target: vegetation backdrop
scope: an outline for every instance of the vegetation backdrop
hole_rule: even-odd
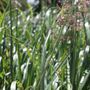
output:
[[[90,90],[90,0],[45,0],[47,1],[39,0],[6,0],[0,0],[0,90]]]

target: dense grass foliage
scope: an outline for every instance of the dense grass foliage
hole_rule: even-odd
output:
[[[20,1],[21,5],[27,5],[25,10],[23,12],[23,9],[19,7],[15,4],[13,7],[13,3],[9,0],[9,2],[6,2],[3,0],[0,3],[2,9],[0,9],[0,90],[90,90],[90,1],[88,0],[79,0],[81,1],[73,0],[59,0],[63,2],[58,1],[54,3],[51,2],[51,0],[46,0],[50,2],[51,6],[50,5],[46,6],[45,2],[41,2],[42,6],[42,7],[38,13],[35,12],[36,9],[33,9],[31,5],[25,4],[23,4],[25,3]],[[3,6],[4,1],[6,5],[7,6]]]

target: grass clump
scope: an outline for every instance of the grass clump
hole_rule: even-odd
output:
[[[76,2],[69,2],[63,1],[61,5],[62,5],[62,7],[51,5],[52,7],[47,8],[46,6],[43,6],[40,12],[34,14],[33,10],[30,5],[28,10],[23,11],[19,8],[13,7],[12,9],[12,5],[11,0],[10,1],[10,2],[7,9],[0,13],[1,17],[0,18],[0,89],[11,90],[42,90],[89,90],[90,88],[90,80],[89,82],[90,76],[90,45],[89,41],[90,41],[89,35],[90,31],[89,32],[90,27],[89,16],[90,12],[89,7],[89,1],[84,0]],[[83,11],[82,7],[84,7]]]

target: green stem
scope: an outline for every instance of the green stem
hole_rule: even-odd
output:
[[[20,82],[21,80],[21,67],[20,69],[21,66],[20,58],[20,54],[19,50],[20,52],[19,48],[20,48],[19,42],[20,41],[16,40],[16,49],[18,53],[18,78]],[[20,37],[19,36],[18,27],[18,9],[16,7],[16,38]]]
[[[10,66],[11,76],[11,80],[13,80],[13,46],[12,33],[13,35],[12,26],[12,9],[11,0],[10,1],[10,23],[11,21],[10,26],[10,45],[11,43],[10,48]]]
[[[83,12],[80,14],[82,14],[83,20],[83,24],[85,36],[85,41],[86,41],[85,45],[87,45],[87,36],[85,24],[85,17]]]

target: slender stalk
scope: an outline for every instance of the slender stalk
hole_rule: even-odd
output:
[[[20,47],[19,42],[20,41],[16,40],[16,49],[18,53],[18,78],[21,82],[21,69],[20,66],[21,68],[20,64],[21,66],[20,61],[20,53],[19,49]],[[18,12],[18,8],[16,6],[16,38],[20,37],[19,36],[18,27],[18,14],[19,16]]]
[[[10,23],[11,21],[10,26],[10,66],[11,76],[11,80],[13,80],[13,46],[12,33],[13,35],[12,26],[12,9],[11,0],[10,1]]]
[[[83,26],[85,35],[85,39],[86,43],[85,43],[87,46],[87,36],[85,24],[85,17],[83,12],[81,12],[83,19]]]
[[[71,41],[70,52],[71,59],[70,62],[70,73],[72,86],[73,89],[71,90],[76,90],[77,86],[76,88],[75,80],[76,72],[76,68],[77,56],[77,52],[76,47],[77,49],[76,42],[77,42],[76,39],[76,34],[75,30],[73,31],[72,32],[73,40]]]

